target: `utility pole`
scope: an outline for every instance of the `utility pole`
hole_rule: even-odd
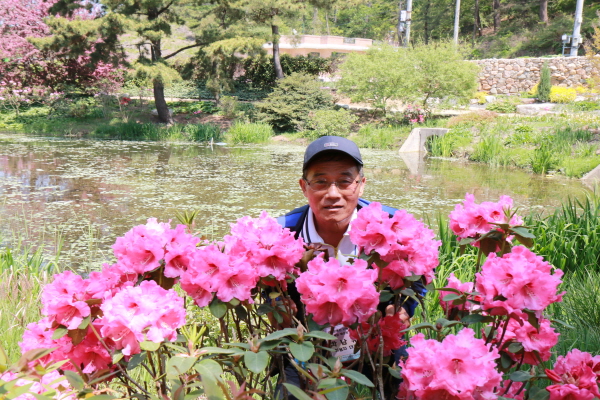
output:
[[[573,32],[570,52],[570,56],[573,57],[577,56],[580,43],[581,43],[581,35],[580,31],[582,22],[582,18],[583,6],[584,0],[577,0],[575,15],[574,27]]]
[[[412,15],[411,17],[412,7],[412,0],[407,0],[406,7],[407,5],[406,16],[406,26],[405,43],[405,47],[409,47],[410,41],[410,31],[411,23]]]
[[[459,28],[460,10],[460,0],[456,0],[455,16],[454,25],[454,42],[456,46],[458,43]]]

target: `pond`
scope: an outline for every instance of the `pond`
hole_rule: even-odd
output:
[[[267,210],[274,217],[305,203],[298,185],[304,147],[290,144],[274,144],[262,146],[215,147],[194,143],[165,143],[53,139],[0,133],[0,215],[5,242],[13,239],[11,232],[33,243],[44,243],[46,251],[51,255],[62,242],[60,262],[63,268],[89,270],[112,260],[111,244],[134,225],[145,223],[147,218],[155,217],[161,220],[175,219],[176,211],[200,210],[197,225],[208,238],[219,238],[228,231],[229,224],[244,215],[257,216],[261,210]],[[512,195],[517,205],[527,210],[532,208],[550,211],[568,196],[583,197],[590,190],[579,181],[556,177],[537,176],[518,170],[494,169],[481,165],[432,158],[419,166],[407,165],[396,151],[364,149],[365,171],[368,180],[364,198],[399,208],[404,208],[418,217],[435,219],[437,215],[447,215],[467,192],[475,194],[477,201],[496,201],[501,194]]]

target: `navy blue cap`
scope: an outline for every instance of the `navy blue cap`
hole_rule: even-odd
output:
[[[305,170],[310,162],[319,154],[326,151],[338,151],[344,153],[353,158],[356,162],[362,166],[363,164],[360,152],[358,146],[352,141],[344,137],[332,136],[322,136],[308,145],[304,157],[303,170]]]

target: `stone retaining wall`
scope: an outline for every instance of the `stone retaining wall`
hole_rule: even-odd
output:
[[[473,60],[482,68],[479,77],[479,90],[493,94],[515,94],[528,91],[539,81],[540,73],[543,63],[547,61],[551,72],[553,85],[565,87],[575,87],[585,83],[587,79],[591,77],[593,68],[591,62],[585,57],[558,57],[556,58],[533,58]]]

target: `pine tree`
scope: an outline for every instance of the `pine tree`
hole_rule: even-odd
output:
[[[538,100],[542,102],[548,102],[550,98],[551,84],[551,76],[550,69],[547,62],[545,62],[541,70],[540,80],[538,84],[537,95]]]

